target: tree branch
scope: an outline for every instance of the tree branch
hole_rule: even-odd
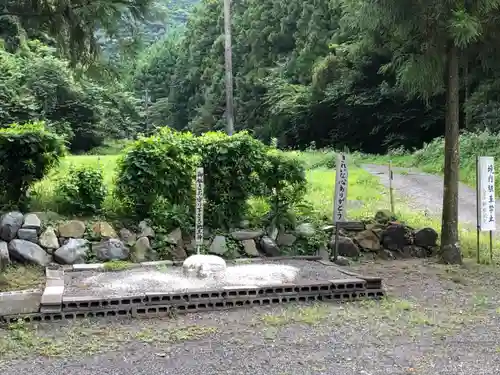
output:
[[[0,17],[5,16],[13,16],[23,18],[42,18],[51,17],[55,15],[59,15],[65,13],[69,11],[74,11],[85,8],[92,5],[96,5],[97,1],[87,0],[82,4],[71,5],[53,10],[48,10],[37,12],[14,11],[6,10],[7,8],[5,6],[4,10],[0,11]],[[109,5],[130,5],[130,1],[124,0],[109,0]]]

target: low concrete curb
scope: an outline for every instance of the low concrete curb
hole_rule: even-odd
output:
[[[43,293],[41,297],[40,310],[41,313],[56,313],[61,312],[62,308],[62,302],[64,291],[64,269],[57,269],[57,270],[46,268],[46,286]]]

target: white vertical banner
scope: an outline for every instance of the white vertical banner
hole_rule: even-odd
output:
[[[348,173],[347,162],[345,153],[340,153],[337,155],[336,166],[336,176],[335,185],[334,202],[333,223],[346,221],[346,207],[347,195],[348,177]]]
[[[478,182],[477,180],[478,208],[478,229],[481,231],[492,231],[496,230],[496,216],[495,193],[495,180],[494,157],[479,157],[477,165],[477,174]]]
[[[196,195],[195,218],[195,239],[197,251],[198,255],[200,252],[200,248],[203,244],[204,230],[203,216],[204,196],[204,168],[196,168]]]

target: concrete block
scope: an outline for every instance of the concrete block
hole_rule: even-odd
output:
[[[64,286],[47,286],[44,291],[42,295],[41,301],[41,305],[58,305],[62,304],[62,299],[64,292]]]
[[[74,264],[73,267],[73,271],[93,271],[104,270],[104,264],[100,263],[95,263],[97,264]]]
[[[25,291],[20,291],[0,293],[0,316],[6,315],[29,314],[39,312],[42,294],[42,290],[27,290]]]

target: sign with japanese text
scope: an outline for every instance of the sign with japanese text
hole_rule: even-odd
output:
[[[195,240],[198,254],[203,241],[204,235],[203,213],[204,199],[204,168],[197,168],[196,173],[196,178],[195,182],[196,188],[196,194],[195,217]]]
[[[478,179],[477,184],[478,192],[478,229],[482,231],[494,231],[496,228],[496,216],[495,193],[495,182],[494,157],[478,157],[477,173]]]
[[[335,183],[334,204],[333,223],[346,221],[346,208],[347,196],[348,176],[348,172],[346,156],[343,152],[337,155],[336,168],[336,179]]]

